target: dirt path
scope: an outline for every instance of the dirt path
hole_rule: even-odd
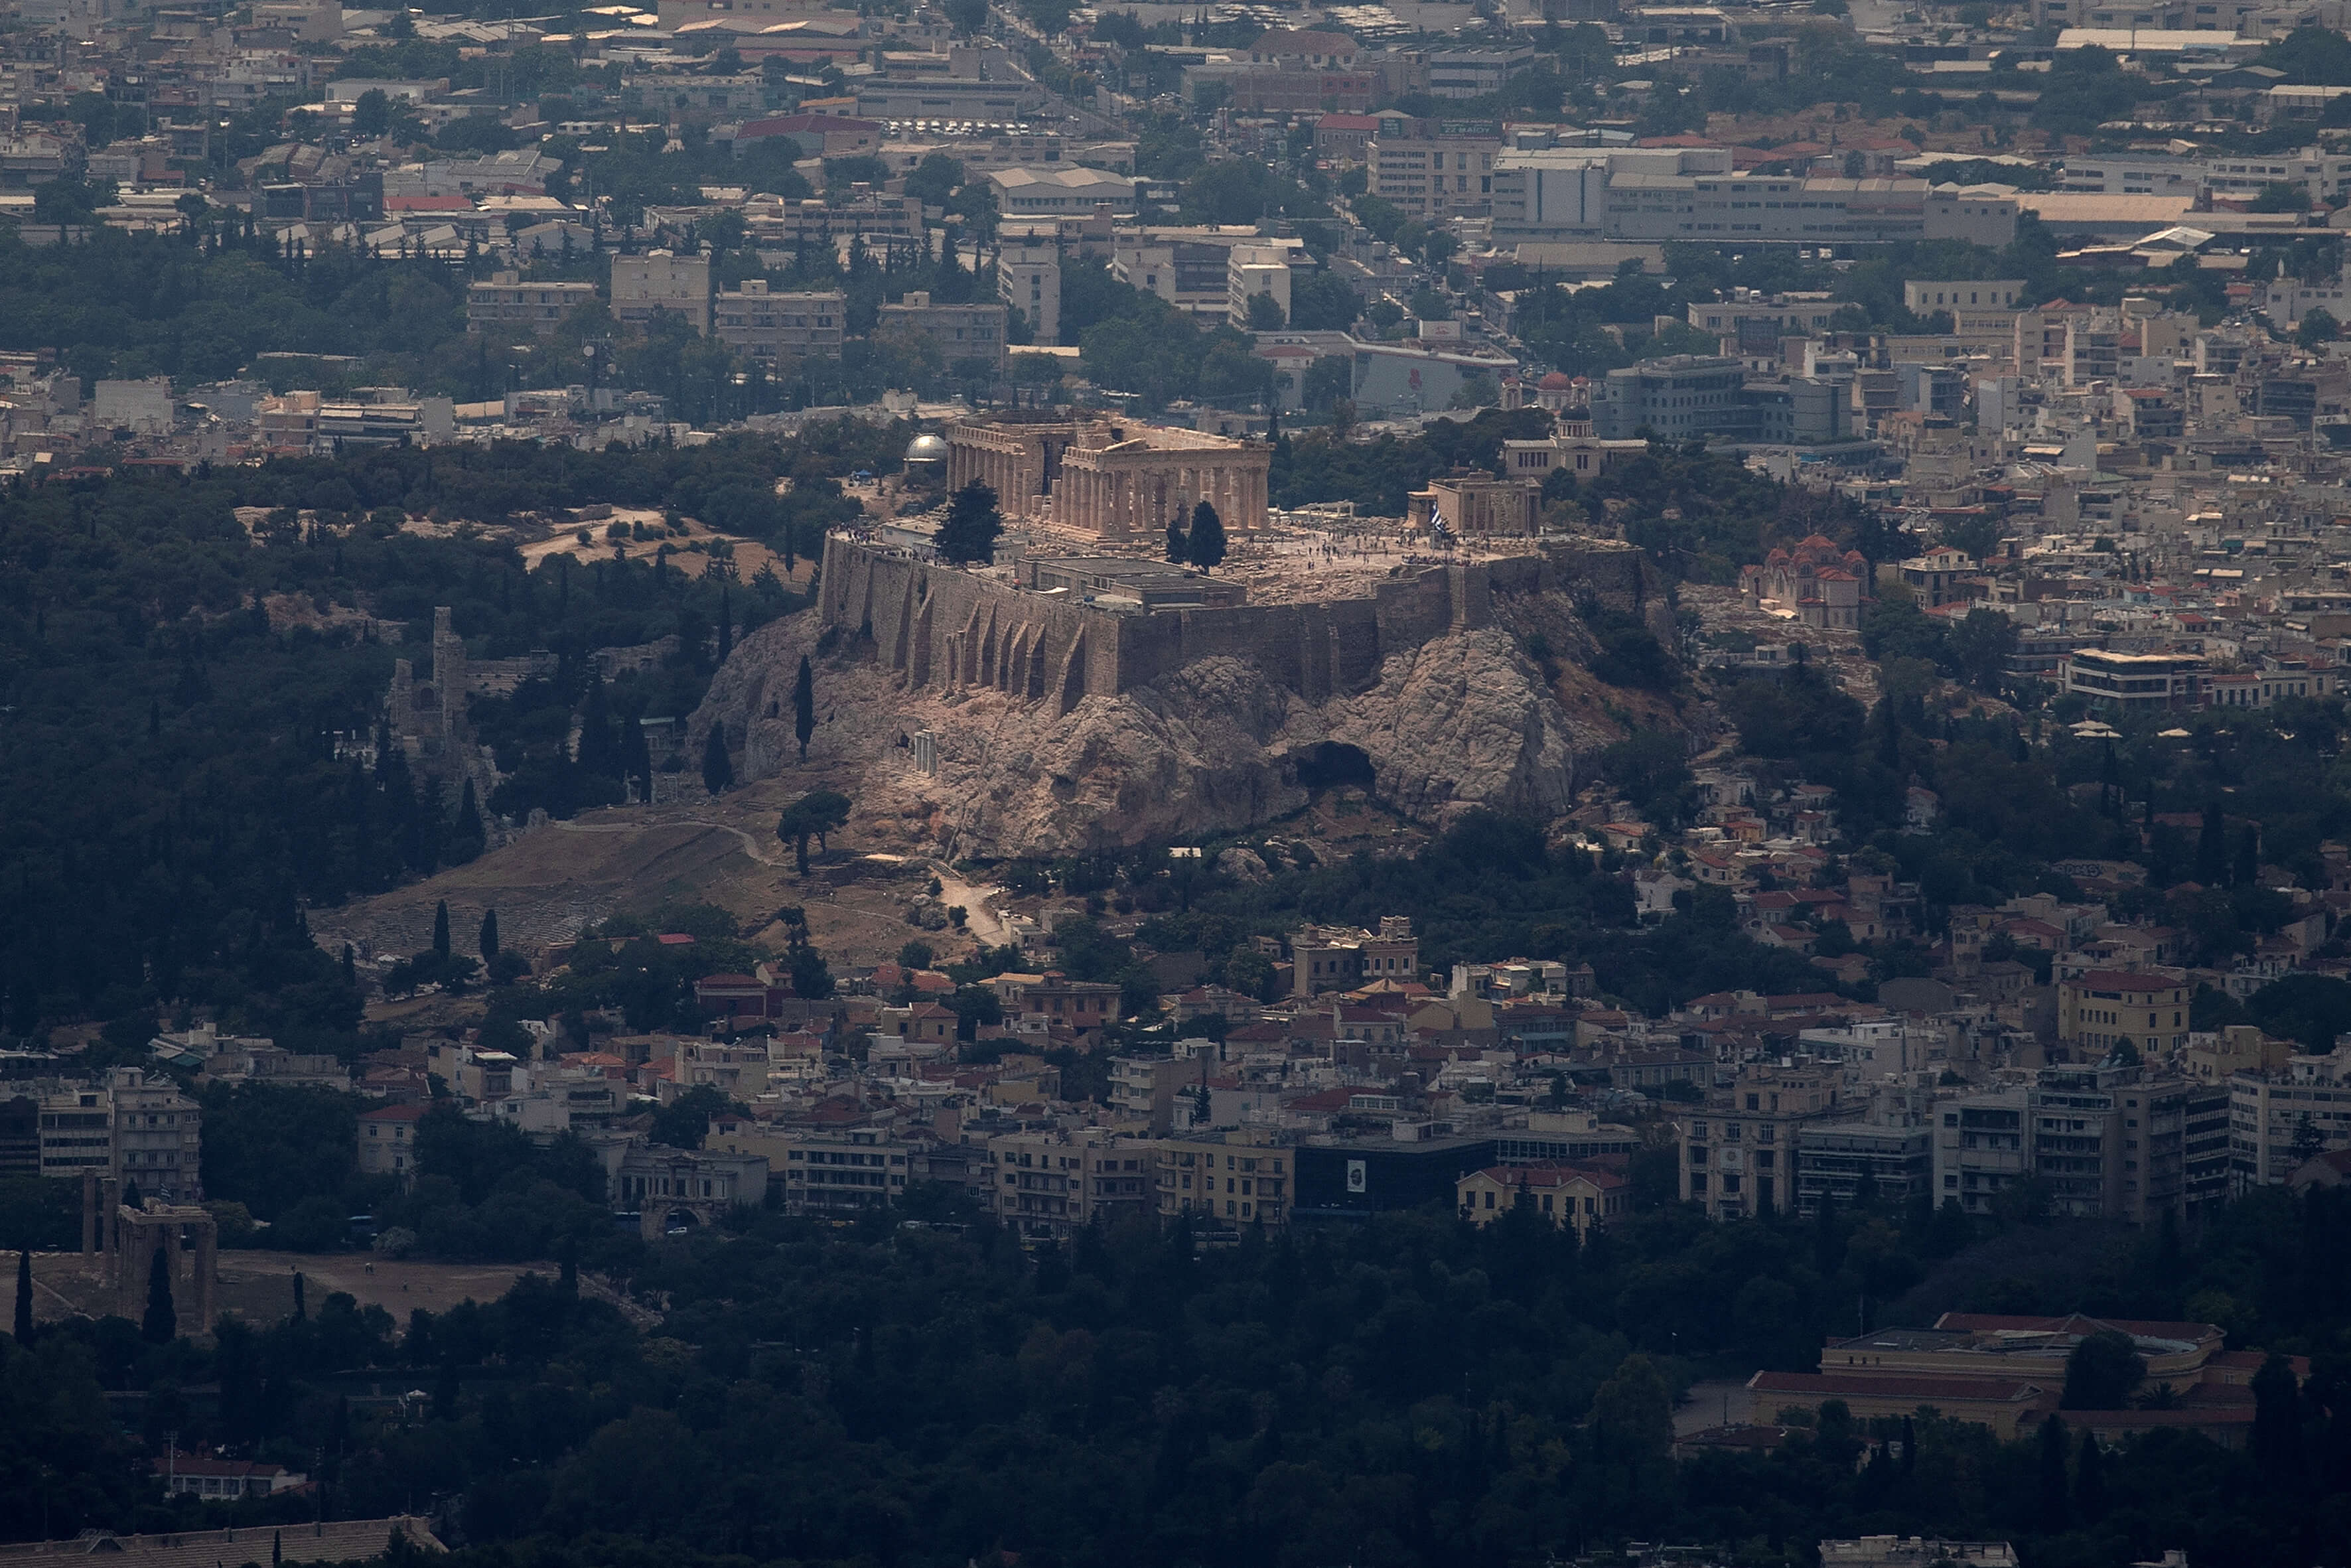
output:
[[[963,906],[967,913],[967,929],[974,939],[994,947],[1008,945],[1012,940],[1011,929],[990,900],[1003,897],[1003,889],[994,886],[981,886],[966,881],[943,863],[933,861],[931,869],[941,883],[940,902],[944,906]]]
[[[745,854],[760,864],[772,867],[787,863],[782,853],[765,853],[760,841],[743,830],[730,824],[692,817],[661,818],[661,825],[681,825],[700,827],[732,834],[741,841]],[[561,831],[590,833],[632,833],[643,831],[647,823],[585,823],[560,820],[550,825]],[[777,847],[780,852],[780,840]]]

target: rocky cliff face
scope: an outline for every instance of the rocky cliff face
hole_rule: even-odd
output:
[[[1477,806],[1549,819],[1571,806],[1580,757],[1620,737],[1614,726],[1573,716],[1511,632],[1497,626],[1454,633],[1388,657],[1370,688],[1312,706],[1238,658],[1207,658],[1116,696],[1089,695],[1067,715],[994,691],[907,690],[851,638],[818,652],[821,628],[811,612],[765,626],[737,646],[692,723],[687,756],[698,755],[710,725],[723,722],[744,778],[798,777],[850,793],[863,818],[896,826],[908,846],[956,856],[1045,855],[1238,830],[1302,808],[1316,783],[1368,777],[1374,794],[1409,816],[1434,824]],[[814,658],[819,726],[803,764],[792,733],[790,692],[802,654]],[[936,772],[916,771],[912,737],[925,727],[935,737]]]

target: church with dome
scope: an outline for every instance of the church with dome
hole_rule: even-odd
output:
[[[1863,608],[1869,599],[1865,588],[1870,568],[1857,550],[1841,550],[1834,542],[1815,533],[1790,548],[1774,548],[1762,564],[1743,567],[1740,583],[1747,606],[1788,615],[1802,626],[1857,631]]]

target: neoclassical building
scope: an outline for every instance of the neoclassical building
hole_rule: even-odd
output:
[[[995,490],[1006,518],[1103,543],[1152,543],[1204,499],[1215,508],[1229,535],[1262,529],[1267,511],[1270,447],[1196,432],[1104,420],[1081,423],[974,422],[948,429],[950,490],[978,480]]]

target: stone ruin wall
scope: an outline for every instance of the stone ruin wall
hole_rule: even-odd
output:
[[[1126,614],[1018,590],[993,579],[914,559],[896,551],[837,537],[827,540],[818,611],[825,627],[870,639],[872,658],[918,687],[986,686],[1067,713],[1086,696],[1108,696],[1152,683],[1199,659],[1241,658],[1311,703],[1368,689],[1387,657],[1450,634],[1492,624],[1494,591],[1530,591],[1559,586],[1561,575],[1541,556],[1432,568],[1377,584],[1369,598]]]
[[[1125,614],[1021,591],[990,578],[915,559],[887,549],[835,537],[828,539],[820,580],[820,615],[825,627],[870,639],[873,658],[916,687],[998,689],[1028,701],[1050,701],[1065,714],[1087,695],[1112,695],[1153,683],[1194,662],[1220,655],[1247,661],[1277,683],[1316,703],[1369,688],[1387,657],[1456,632],[1494,624],[1494,594],[1558,593],[1595,596],[1613,606],[1640,614],[1666,605],[1662,579],[1639,549],[1599,541],[1543,545],[1539,553],[1491,561],[1432,567],[1377,584],[1372,597]]]

